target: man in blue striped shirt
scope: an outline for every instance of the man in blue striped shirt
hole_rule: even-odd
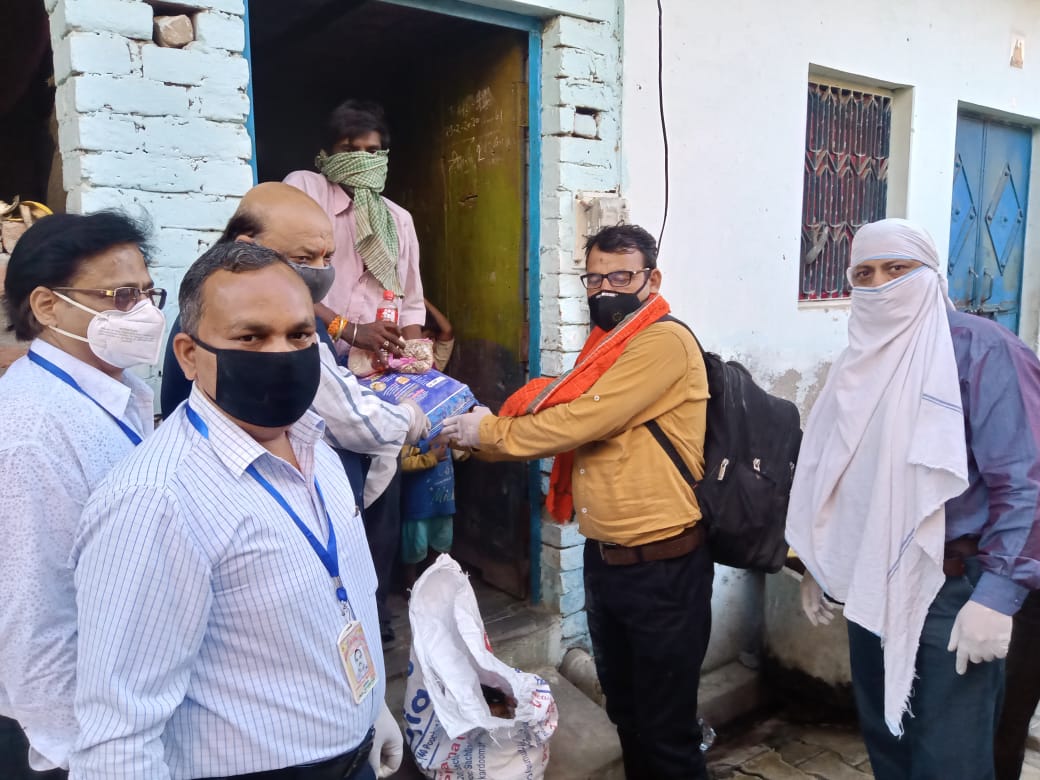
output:
[[[381,778],[393,772],[400,760],[400,732],[384,703],[385,677],[375,600],[376,578],[350,485],[336,455],[322,440],[324,424],[310,407],[319,381],[320,370],[311,297],[304,282],[277,252],[251,243],[234,242],[215,245],[188,270],[179,293],[183,332],[175,337],[177,358],[194,385],[188,400],[97,489],[86,506],[73,550],[79,626],[76,713],[81,732],[70,763],[73,775],[83,780],[225,778],[230,777],[373,778],[370,756]],[[359,648],[371,662],[363,673],[342,659]]]

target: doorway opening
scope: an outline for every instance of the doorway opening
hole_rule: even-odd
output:
[[[326,116],[348,97],[374,101],[384,106],[391,134],[388,183],[385,195],[412,213],[419,241],[424,294],[452,321],[457,343],[447,373],[467,383],[480,401],[495,409],[526,380],[530,367],[530,192],[529,127],[529,33],[521,29],[374,0],[299,0],[290,5],[273,0],[249,0],[249,18],[257,169],[259,181],[280,180],[293,170],[313,170]],[[456,465],[456,510],[452,554],[488,583],[521,599],[532,591],[531,469],[523,464],[487,464],[470,460]]]
[[[30,223],[13,204],[31,201],[47,206],[51,211],[63,212],[65,206],[56,114],[53,57],[50,40],[48,15],[42,0],[7,4],[0,13],[0,72],[3,76],[3,86],[0,90],[0,293],[2,293],[8,258],[20,236]],[[0,313],[0,374],[25,351],[26,345],[17,342],[7,330],[6,317]],[[33,205],[29,218],[47,212]]]

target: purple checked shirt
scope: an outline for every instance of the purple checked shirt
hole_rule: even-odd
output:
[[[1040,382],[1040,362],[1035,354],[1009,330],[987,319],[959,312],[950,312],[949,319],[960,383],[968,454],[968,490],[946,503],[946,539],[951,540],[967,536],[978,538],[983,572],[971,599],[1007,615],[1017,612],[1029,590],[1040,589]]]

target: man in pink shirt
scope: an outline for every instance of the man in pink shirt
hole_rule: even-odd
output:
[[[321,152],[315,161],[320,172],[294,171],[283,180],[310,195],[326,212],[333,224],[335,281],[323,301],[315,306],[316,314],[327,323],[340,356],[354,346],[378,353],[382,350],[401,355],[404,339],[420,338],[426,314],[419,264],[418,242],[412,217],[406,210],[380,195],[386,181],[389,132],[380,106],[348,100],[334,110],[328,120]],[[369,485],[386,483],[382,491],[366,491],[363,520],[379,583],[376,597],[383,641],[394,639],[386,598],[400,543],[400,468],[398,458],[384,455],[374,458],[368,473]],[[376,309],[382,303],[384,289],[393,291],[400,309],[398,325],[376,321]]]
[[[413,220],[406,210],[381,195],[386,180],[389,134],[381,108],[373,104],[350,100],[337,107],[328,118],[323,148],[315,162],[320,172],[294,171],[283,180],[307,193],[323,207],[333,223],[336,251],[332,260],[337,276],[327,296],[317,308],[322,319],[331,324],[337,315],[347,320],[336,325],[337,351],[343,355],[354,345],[373,351],[388,350],[400,355],[403,338],[419,338],[426,315],[419,266],[419,250]],[[399,328],[375,321],[376,309],[381,304],[384,289],[396,293],[399,310]]]

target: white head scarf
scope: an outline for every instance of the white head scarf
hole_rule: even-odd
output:
[[[888,219],[861,227],[851,246],[852,265],[875,259],[911,259],[926,266],[876,288],[853,288],[848,346],[834,364],[807,423],[793,485],[787,521],[787,539],[827,594],[845,603],[845,617],[880,636],[884,648],[886,724],[893,734],[902,734],[902,718],[908,707],[917,651],[927,610],[944,582],[945,502],[967,489],[967,455],[957,370],[946,310],[949,304],[934,243],[927,232],[906,220]]]
[[[946,277],[939,272],[939,260],[935,243],[928,231],[907,220],[896,218],[889,218],[862,226],[855,236],[851,250],[850,264],[847,273],[852,284],[852,272],[856,265],[866,261],[886,259],[916,260],[935,270],[937,274],[940,288],[950,310],[955,308],[948,296],[948,283]]]

